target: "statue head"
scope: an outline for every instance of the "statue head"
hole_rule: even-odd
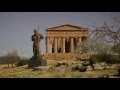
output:
[[[34,32],[35,34],[39,32],[38,31],[37,29],[34,29]]]

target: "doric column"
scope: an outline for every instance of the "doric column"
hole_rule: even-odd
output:
[[[70,43],[72,44],[70,45],[71,47],[70,51],[71,49],[71,53],[74,53],[74,44],[73,37],[69,38],[71,39]]]
[[[62,41],[63,45],[62,48],[62,52],[65,53],[65,38],[62,39],[63,43]]]
[[[54,41],[54,53],[57,53],[57,38],[55,36]]]
[[[49,53],[49,39],[50,38],[46,37],[46,53]]]
[[[81,41],[81,37],[79,37],[78,40],[79,44]]]

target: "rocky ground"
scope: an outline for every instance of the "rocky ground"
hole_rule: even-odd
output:
[[[5,67],[5,65],[0,65],[0,77],[3,78],[119,78],[118,67],[119,69],[120,64],[106,64],[105,62],[101,63],[93,64],[93,67],[91,67],[91,66],[84,62],[76,61],[68,60],[60,61],[48,60],[48,65],[46,66],[40,66],[33,69],[28,69],[28,66],[26,65],[20,67],[10,68],[6,69],[2,67]],[[84,67],[83,64],[83,62],[84,63]],[[85,65],[87,64],[87,66]]]

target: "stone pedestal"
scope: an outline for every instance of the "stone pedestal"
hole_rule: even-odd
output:
[[[38,59],[34,60],[32,59],[30,60],[29,60],[28,64],[28,68],[32,68],[40,66],[47,66],[47,60],[42,59]]]

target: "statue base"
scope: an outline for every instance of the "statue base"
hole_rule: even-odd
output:
[[[47,66],[47,60],[42,59],[38,59],[34,60],[35,59],[30,59],[28,63],[28,68],[32,68],[40,66]]]

